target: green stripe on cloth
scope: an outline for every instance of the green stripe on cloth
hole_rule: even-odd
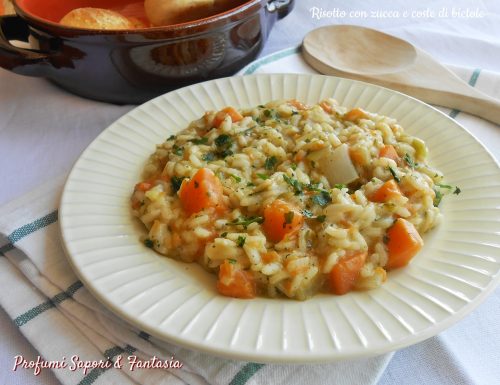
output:
[[[250,378],[258,371],[264,366],[264,364],[254,363],[249,362],[245,365],[235,376],[232,380],[229,385],[245,385]]]
[[[103,354],[108,360],[111,360],[118,355],[124,353],[125,351],[124,349],[119,346],[115,346],[105,351]]]
[[[58,212],[59,211],[55,210],[43,217],[37,219],[32,222],[22,226],[11,233],[11,234],[7,236],[9,243],[4,245],[0,247],[0,255],[11,250],[14,248],[14,244],[26,236],[39,230],[57,221],[58,217]]]
[[[148,341],[151,336],[147,333],[143,331],[140,331],[138,335],[141,338],[147,341]]]
[[[476,68],[473,72],[468,82],[469,85],[473,87],[474,87],[477,82],[479,76],[482,69]],[[457,109],[453,109],[449,114],[450,117],[455,118],[461,111]]]
[[[117,356],[126,352],[129,354],[133,354],[137,349],[130,345],[126,345],[124,349],[119,346],[115,346],[105,351],[103,354],[105,358],[111,361]],[[93,368],[77,385],[89,385],[95,382],[99,376],[111,368]]]
[[[81,281],[78,281],[68,287],[68,289],[64,291],[59,293],[45,302],[39,305],[34,307],[21,315],[15,318],[13,321],[16,326],[20,327],[24,325],[39,315],[48,310],[54,307],[65,300],[72,297],[77,290],[84,286]]]
[[[264,57],[256,61],[248,67],[248,69],[242,74],[247,75],[252,74],[259,68],[264,65],[278,60],[285,57],[290,56],[300,51],[300,47],[293,47]]]
[[[89,385],[93,383],[104,373],[111,368],[94,368],[86,375],[84,377],[77,385]],[[112,360],[116,356],[123,353],[125,351],[121,347],[117,346],[109,349],[104,352],[104,356],[109,360]]]
[[[107,350],[103,353],[106,358],[110,360],[111,360],[117,356],[117,355],[125,353],[132,354],[138,350],[136,348],[128,344],[123,348],[119,346],[115,346]]]
[[[19,327],[24,325],[47,310],[55,307],[56,305],[73,296],[75,292],[83,286],[82,281],[77,281],[66,290],[57,294],[53,297],[39,305],[34,307],[16,318],[13,322]],[[58,220],[58,211],[56,210],[40,218],[13,231],[7,238],[10,243],[0,247],[0,254],[10,251],[14,248],[14,244],[26,236],[46,227]],[[124,349],[120,347],[116,346],[104,352],[104,356],[108,359],[112,360],[116,356],[125,352],[132,355],[137,349],[128,344]],[[81,385],[89,385],[95,382],[97,378],[104,373],[108,369],[96,368],[88,373],[79,383]],[[149,334],[140,331],[139,336],[147,341]]]
[[[11,243],[9,243],[1,247],[0,248],[0,254],[3,254],[13,249],[14,249],[14,245]]]
[[[476,68],[473,73],[468,83],[469,83],[470,86],[474,87],[476,85],[478,77],[479,77],[481,70],[482,69]]]
[[[98,368],[94,368],[77,384],[80,385],[89,385],[95,382],[99,376],[103,374],[108,369]]]
[[[51,308],[55,307],[55,304],[51,301],[49,300],[33,308],[28,311],[17,317],[13,320],[14,324],[18,327],[21,327],[40,314]]]
[[[16,326],[21,327],[42,313],[56,306],[56,305],[73,296],[75,292],[84,285],[78,280],[66,290],[57,294],[48,300],[20,315],[13,320]],[[4,254],[4,253],[14,249],[14,244],[28,235],[46,227],[58,220],[58,211],[55,210],[50,213],[27,224],[13,231],[7,238],[10,242],[0,248],[0,254]]]
[[[21,239],[30,234],[36,232],[36,231],[45,227],[57,221],[58,217],[58,211],[56,210],[47,215],[21,227],[13,231],[8,237],[9,241],[14,244]]]

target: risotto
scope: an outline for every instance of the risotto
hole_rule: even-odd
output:
[[[217,276],[217,291],[223,295],[241,298],[252,298],[257,295],[286,297],[303,300],[320,291],[336,294],[379,287],[386,279],[386,271],[405,266],[423,246],[421,235],[434,227],[440,220],[439,201],[446,191],[458,193],[460,189],[441,184],[442,173],[426,164],[427,149],[423,141],[406,133],[396,120],[357,108],[349,110],[328,99],[310,107],[296,100],[278,101],[239,111],[231,107],[215,112],[210,112],[158,146],[145,165],[142,182],[136,185],[131,200],[133,214],[143,222],[149,233],[143,242],[161,254],[186,262],[196,262]]]

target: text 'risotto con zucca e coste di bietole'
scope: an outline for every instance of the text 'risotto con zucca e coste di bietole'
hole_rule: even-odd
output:
[[[296,100],[275,101],[243,110],[227,107],[219,111],[211,111],[159,145],[146,164],[141,182],[136,185],[131,200],[133,214],[141,220],[149,232],[143,242],[161,254],[186,262],[196,262],[217,276],[217,290],[222,295],[240,298],[252,298],[258,295],[273,297],[278,296],[304,300],[318,292],[337,294],[380,287],[386,279],[386,271],[405,266],[423,246],[421,235],[437,225],[441,216],[438,206],[442,196],[448,192],[458,194],[458,187],[442,184],[443,174],[426,163],[427,149],[423,141],[406,133],[396,120],[357,108],[347,110],[332,99],[327,99],[310,107]]]

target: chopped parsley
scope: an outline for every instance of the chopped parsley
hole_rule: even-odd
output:
[[[173,150],[174,154],[179,156],[183,156],[184,150],[184,148],[182,147],[180,147],[175,144],[173,146]]]
[[[240,236],[238,236],[237,243],[236,241],[238,247],[243,247],[245,243],[246,239],[246,237]]]
[[[220,237],[225,238],[226,237],[228,233],[226,232],[224,232],[220,234]]]
[[[217,137],[214,142],[217,147],[229,147],[233,142],[232,137],[226,134],[222,134]]]
[[[326,215],[313,216],[315,215],[310,211],[305,209],[306,210],[302,210],[302,213],[305,217],[310,219],[314,219],[321,223],[323,223],[326,219]]]
[[[410,168],[414,169],[415,167],[415,163],[414,161],[408,153],[407,152],[403,158],[404,160]]]
[[[317,182],[312,182],[304,186],[305,188],[310,191],[321,191],[323,190],[319,188],[319,183]]]
[[[207,153],[202,156],[202,158],[203,160],[209,162],[214,160],[216,156],[214,153],[210,152]]]
[[[453,193],[457,195],[461,193],[461,189],[457,186],[453,186],[444,184],[436,184],[438,187],[450,190],[454,190]]]
[[[257,177],[263,180],[265,180],[269,179],[269,176],[265,174],[260,173],[256,173]]]
[[[274,119],[279,120],[279,114],[276,110],[272,109],[266,109],[263,111],[263,115],[268,119]]]
[[[285,222],[283,227],[285,227],[286,224],[291,224],[293,220],[294,216],[294,212],[292,211],[290,211],[284,214]]]
[[[292,163],[290,166],[292,169],[293,170],[295,171],[297,168],[297,164],[296,163]]]
[[[316,219],[318,222],[323,223],[326,219],[326,215],[319,215],[321,216],[317,216]]]
[[[175,135],[171,135],[171,136],[167,138],[167,141],[175,140],[176,136]]]
[[[154,246],[154,241],[148,238],[144,240],[144,245],[149,248],[153,248]]]
[[[330,195],[327,191],[324,190],[319,193],[320,194],[315,195],[311,198],[314,203],[320,205],[318,206],[324,207],[329,204],[332,200],[331,196]]]
[[[233,174],[229,174],[230,177],[234,179],[237,183],[241,182],[242,178],[241,180],[241,177],[238,176]]]
[[[222,158],[226,158],[228,156],[233,155],[233,151],[229,150],[230,149],[226,149],[221,152],[217,154]]]
[[[246,186],[248,187],[252,187],[256,185],[255,184],[251,182],[248,182]]]
[[[458,196],[461,192],[461,190],[458,186],[454,186],[445,184],[440,184],[436,183],[433,189],[435,193],[435,198],[433,203],[435,207],[438,207],[442,199],[446,192],[444,193],[440,190],[444,189],[449,191]]]
[[[302,211],[303,215],[307,218],[313,218],[314,216],[314,214],[310,211],[306,209],[305,209],[303,210]]]
[[[171,186],[173,191],[176,192],[179,190],[182,184],[182,181],[186,178],[184,177],[179,177],[173,176],[171,180]]]
[[[400,183],[401,181],[395,170],[390,166],[389,165],[388,169],[397,183]]]
[[[261,125],[262,121],[260,117],[252,117],[252,118],[257,124]]]
[[[235,259],[230,258],[226,260],[231,264],[236,264],[237,262],[237,260]]]
[[[233,143],[233,141],[232,137],[226,134],[220,134],[214,141],[215,144],[218,149],[217,150],[214,154],[214,158],[216,156],[220,158],[224,158],[233,154],[233,151],[230,149]]]
[[[269,118],[273,116],[273,110],[267,109],[266,108],[263,112],[265,116]]]
[[[191,142],[197,145],[203,144],[207,144],[208,143],[208,139],[207,137],[203,137],[201,138],[197,138],[189,140]]]
[[[229,225],[233,225],[237,226],[240,225],[244,227],[245,229],[251,224],[255,222],[260,224],[264,222],[264,218],[259,216],[245,217],[243,216],[233,221],[228,223]]]
[[[328,194],[330,193],[326,190],[321,188],[319,188],[320,183],[318,182],[311,182],[303,187],[310,191],[320,192],[321,193]]]
[[[275,167],[278,161],[278,159],[274,156],[270,156],[272,157],[267,158],[264,165],[267,170],[273,170]]]
[[[443,195],[439,189],[440,188],[434,188],[435,196],[433,204],[436,207],[438,207],[443,197]]]
[[[303,189],[310,191],[314,191],[320,193],[321,198],[316,198],[319,199],[328,200],[328,202],[331,202],[331,198],[328,191],[319,187],[321,183],[317,182],[312,182],[308,184],[304,184],[293,178],[289,177],[285,174],[283,174],[283,178],[288,184],[294,188],[295,195],[299,195],[303,193]],[[313,201],[318,204],[313,197]]]
[[[340,189],[340,190],[345,188],[348,187],[344,184],[336,184],[335,183],[334,188]]]
[[[294,190],[295,195],[299,195],[302,194],[303,190],[303,187],[301,183],[297,180],[286,175],[286,174],[282,174],[284,179]]]
[[[311,183],[304,185],[305,189],[310,191],[325,192],[329,192],[321,188],[319,188],[319,182],[311,182]]]

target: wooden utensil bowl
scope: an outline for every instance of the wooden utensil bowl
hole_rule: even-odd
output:
[[[500,102],[470,86],[424,51],[401,39],[369,28],[349,25],[333,25],[312,30],[304,39],[302,53],[307,63],[319,72],[323,74],[340,76],[369,82],[397,90],[420,99],[425,102],[459,110],[475,115],[500,125]]]

